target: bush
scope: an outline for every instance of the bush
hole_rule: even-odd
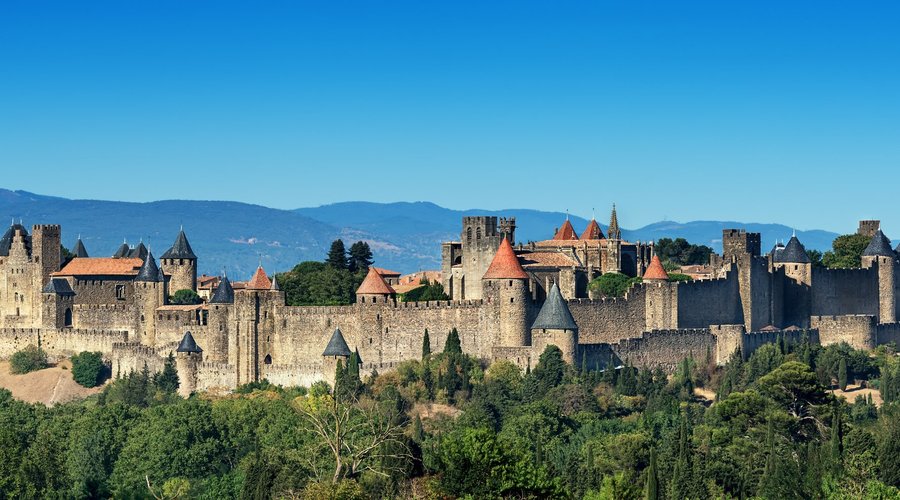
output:
[[[194,305],[202,303],[202,298],[197,293],[192,290],[186,289],[182,289],[175,292],[174,294],[170,299],[170,304],[183,305]]]
[[[622,297],[634,284],[642,281],[640,277],[630,277],[626,275],[618,273],[606,273],[595,279],[589,285],[589,289],[598,291],[607,297]]]
[[[23,374],[42,369],[48,366],[46,353],[41,349],[33,345],[29,345],[23,349],[13,354],[10,360],[10,371],[14,374]]]
[[[99,352],[89,352],[85,351],[72,357],[72,374],[75,382],[84,387],[96,387],[100,383],[105,366],[102,359],[102,354]]]

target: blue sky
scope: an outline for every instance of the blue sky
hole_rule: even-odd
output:
[[[635,227],[664,218],[683,221],[705,219],[771,222],[849,232],[860,218],[881,218],[888,234],[900,234],[900,216],[896,209],[900,160],[900,8],[896,2],[375,2],[62,2],[10,1],[0,4],[0,164],[3,187],[68,197],[144,201],[176,198],[237,200],[287,209],[348,200],[391,201],[427,200],[452,208],[525,207],[590,215],[593,206],[604,215],[615,201],[624,226]]]

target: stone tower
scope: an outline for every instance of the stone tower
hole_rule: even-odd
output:
[[[58,278],[52,278],[42,290],[42,328],[50,330],[57,329],[74,327],[73,309],[75,293],[70,286],[66,279]]]
[[[356,292],[357,304],[367,305],[378,304],[393,304],[396,299],[396,293],[394,290],[372,266],[370,266],[367,275]]]
[[[677,328],[677,315],[678,305],[677,283],[670,283],[668,274],[657,255],[653,255],[648,266],[642,277],[643,285],[645,292],[644,296],[645,304],[645,325],[648,330]]]
[[[235,364],[234,354],[228,350],[228,334],[233,328],[236,323],[234,308],[234,291],[228,277],[223,275],[209,300],[209,305],[207,321],[207,358],[209,362]]]
[[[539,356],[548,345],[556,345],[562,352],[563,358],[567,363],[574,364],[577,358],[578,332],[578,327],[564,299],[561,294],[558,286],[554,283],[536,319],[531,327],[532,344],[534,348],[534,355]]]
[[[501,235],[507,239],[511,244],[515,245],[515,239],[516,221],[515,217],[500,217],[499,222],[499,228]]]
[[[322,354],[323,358],[323,378],[333,387],[335,382],[336,366],[338,361],[341,360],[345,367],[352,354],[339,328],[336,328],[331,337]]]
[[[203,357],[203,351],[196,343],[190,331],[187,331],[176,350],[175,360],[179,383],[178,394],[184,397],[188,397],[196,390],[197,384],[197,374],[199,365],[202,361]]]
[[[896,255],[890,245],[890,240],[878,229],[873,236],[869,244],[863,252],[861,258],[863,268],[877,267],[878,277],[879,323],[892,323],[897,321],[895,296],[896,276]]]
[[[197,288],[197,257],[193,252],[183,229],[181,229],[172,247],[163,254],[161,258],[162,269],[166,274],[170,276],[169,287],[173,294],[177,291],[184,289],[191,290],[196,292]]]
[[[485,291],[485,299],[499,302],[499,341],[501,346],[523,346],[530,345],[530,332],[526,323],[529,307],[528,275],[523,269],[508,240],[503,239],[482,280],[482,286]]]
[[[880,220],[860,220],[859,223],[857,234],[865,236],[871,238],[880,230]]]
[[[506,239],[510,244],[514,243],[510,240],[514,235],[504,238],[498,227],[498,218],[494,216],[472,216],[463,218],[463,228],[461,236],[461,261],[463,282],[459,284],[457,289],[465,291],[454,298],[465,299],[482,299],[482,284],[481,280],[498,248],[502,239]]]
[[[772,260],[774,269],[784,269],[785,275],[798,283],[811,287],[812,279],[811,260],[805,250],[805,248],[794,234],[787,244],[781,250],[774,252]]]
[[[134,280],[134,301],[137,317],[136,332],[140,340],[147,345],[155,346],[156,324],[156,309],[164,304],[166,299],[166,291],[164,275],[157,265],[152,254],[149,250],[147,256]]]
[[[604,272],[621,272],[622,267],[621,258],[621,233],[618,222],[616,208],[613,204],[607,235],[607,245],[606,260]]]

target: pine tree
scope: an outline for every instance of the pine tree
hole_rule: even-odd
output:
[[[422,444],[424,441],[424,430],[422,422],[419,414],[417,414],[415,419],[413,423],[413,434],[412,438],[415,443]]]
[[[651,448],[650,453],[650,463],[647,471],[647,475],[645,499],[648,500],[660,500],[659,487],[659,481],[657,469],[657,454],[655,448]]]
[[[427,361],[431,354],[431,349],[429,333],[427,327],[424,332],[423,340],[422,345],[422,359],[423,363]]]
[[[333,268],[338,269],[348,269],[348,260],[346,254],[344,243],[340,238],[332,242],[327,258],[326,263]]]
[[[351,272],[361,271],[366,272],[373,262],[372,260],[373,254],[367,242],[359,241],[351,245],[349,252],[348,267]]]
[[[838,375],[838,385],[842,391],[846,391],[848,383],[848,376],[846,358],[842,357],[839,362]]]

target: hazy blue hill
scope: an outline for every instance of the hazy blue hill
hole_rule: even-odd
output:
[[[224,201],[187,201],[173,200],[144,203],[68,199],[0,189],[0,218],[0,226],[13,218],[22,219],[27,226],[38,223],[62,223],[64,245],[71,247],[80,233],[91,256],[110,256],[125,237],[133,245],[142,239],[149,244],[157,257],[169,247],[176,237],[179,226],[183,224],[195,251],[200,257],[200,271],[208,274],[221,272],[224,267],[234,279],[247,280],[260,259],[268,271],[285,271],[301,260],[322,260],[332,240],[340,236],[348,243],[362,239],[370,242],[378,265],[402,272],[440,268],[440,242],[459,239],[461,218],[465,215],[513,216],[517,218],[517,240],[524,242],[550,238],[565,219],[565,213],[520,209],[489,211],[475,209],[462,211],[447,209],[428,202],[407,202],[389,203],[347,202],[293,210],[279,210],[256,205]],[[768,251],[778,239],[789,239],[792,230],[785,225],[711,221],[679,222],[662,221],[634,230],[623,230],[625,239],[646,241],[667,237],[683,237],[692,242],[706,244],[720,250],[721,229],[728,227],[741,227],[763,233],[763,252]],[[797,232],[807,248],[827,249],[836,234],[817,230]],[[588,220],[572,216],[571,222],[579,233],[586,227]]]

